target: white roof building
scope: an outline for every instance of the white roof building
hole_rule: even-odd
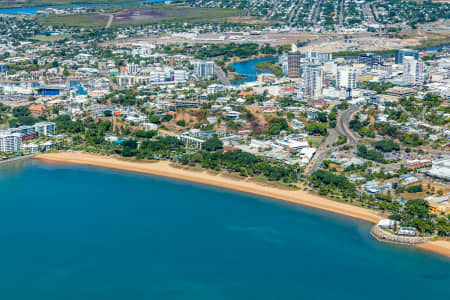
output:
[[[385,228],[391,228],[395,226],[400,224],[400,222],[398,221],[393,220],[389,219],[383,219],[379,221],[377,225],[380,227]]]
[[[450,159],[446,159],[438,162],[433,162],[433,164],[432,168],[428,171],[428,175],[444,179],[450,180]]]

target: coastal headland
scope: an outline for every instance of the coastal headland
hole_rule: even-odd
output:
[[[47,153],[36,156],[35,158],[46,162],[55,163],[85,165],[116,169],[121,170],[149,174],[215,186],[276,199],[307,206],[343,215],[369,222],[375,224],[384,217],[375,211],[328,199],[308,191],[283,188],[261,183],[245,178],[233,177],[223,173],[215,173],[205,170],[196,170],[180,166],[167,161],[150,162],[119,159],[111,156],[106,156],[91,154],[80,152],[60,152],[56,153]],[[450,257],[450,241],[439,240],[413,246],[429,251],[435,252],[445,256]]]

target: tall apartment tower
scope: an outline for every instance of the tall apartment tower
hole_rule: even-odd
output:
[[[302,77],[304,81],[304,96],[313,99],[317,99],[322,96],[323,80],[323,73],[322,69],[320,65],[309,64],[303,68]]]
[[[288,53],[283,53],[279,58],[278,62],[281,64],[283,72],[283,75],[287,76],[288,74]]]
[[[6,131],[0,131],[0,152],[8,153],[12,153],[20,150],[21,145],[22,141],[22,135],[19,133],[10,133]]]
[[[288,55],[288,77],[291,78],[300,78],[301,58],[301,53],[297,51],[298,52],[289,52]]]
[[[398,49],[396,50],[395,59],[395,63],[398,64],[403,64],[403,61],[405,57],[412,57],[416,59],[416,60],[419,59],[419,51],[411,49]]]
[[[412,56],[408,56],[403,58],[403,81],[411,85],[423,85],[424,79],[424,65],[421,59],[416,59]]]
[[[215,71],[215,65],[214,61],[199,61],[194,63],[194,73],[198,76],[202,78],[208,78],[214,75]]]
[[[339,88],[352,89],[356,88],[356,74],[355,69],[349,66],[345,66],[341,67],[338,67],[336,81],[336,86]]]

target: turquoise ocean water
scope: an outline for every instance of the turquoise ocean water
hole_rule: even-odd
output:
[[[370,224],[345,217],[278,201],[202,185],[152,176],[85,166],[57,165],[34,161],[29,161],[0,167],[0,296],[1,300],[58,299],[209,299],[347,299],[446,299],[450,291],[450,259],[420,250],[378,243],[369,234]]]

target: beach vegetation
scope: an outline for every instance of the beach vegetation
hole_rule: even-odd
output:
[[[137,147],[137,141],[131,139],[120,143],[120,147],[116,149],[116,153],[126,157],[137,156],[140,158],[154,159],[156,157],[170,157],[172,152],[183,152],[184,150],[182,147],[183,143],[175,137],[158,137],[155,139],[142,141],[139,147]]]
[[[297,165],[293,165],[288,167],[282,166],[273,161],[263,159],[263,158],[250,153],[239,150],[234,151],[229,151],[225,152],[217,151],[214,152],[200,151],[194,154],[184,154],[180,159],[181,164],[189,165],[193,162],[200,165],[203,168],[215,170],[222,170],[234,173],[238,173],[242,176],[250,176],[254,177],[256,176],[266,178],[271,181],[280,181],[284,183],[296,183],[298,180],[298,174],[302,172],[302,169]]]
[[[310,183],[315,187],[327,186],[330,188],[335,188],[347,192],[352,192],[355,190],[355,186],[350,182],[348,180],[345,176],[341,175],[337,175],[325,170],[318,170],[311,174],[309,178]]]
[[[422,233],[434,233],[434,224],[432,221],[432,216],[429,212],[429,205],[427,201],[420,199],[411,200],[406,203],[405,210],[401,213],[403,226],[411,226],[417,229]]]
[[[450,222],[449,220],[450,216],[449,214],[447,218],[444,217],[440,217],[436,219],[436,226],[437,234],[440,236],[445,237],[450,235]]]
[[[429,235],[437,233],[440,236],[445,237],[450,236],[450,215],[437,217],[431,213],[430,213],[428,201],[421,199],[408,200],[403,210],[393,214],[388,218],[401,222],[403,226],[407,226],[416,228],[422,235]]]

